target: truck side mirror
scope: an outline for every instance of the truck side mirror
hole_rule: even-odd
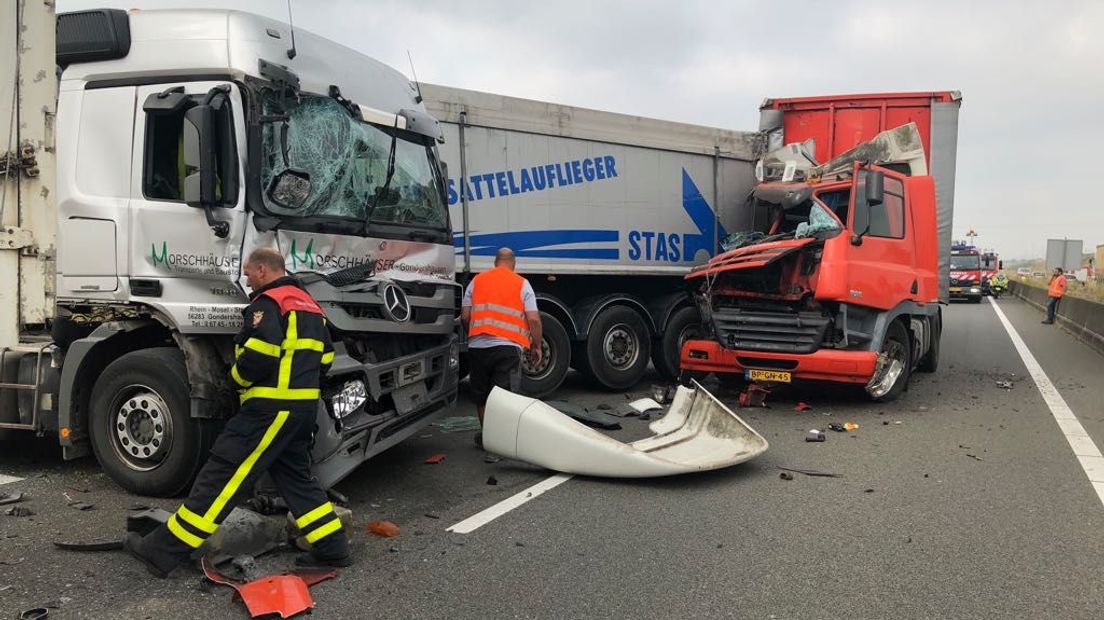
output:
[[[229,223],[215,219],[212,211],[218,200],[216,188],[216,170],[217,166],[216,143],[216,136],[213,107],[208,104],[192,106],[184,113],[183,138],[185,173],[183,186],[185,203],[193,207],[204,209],[207,222],[217,237],[224,238],[229,235]]]
[[[216,154],[214,142],[215,137],[213,111],[210,105],[195,105],[184,113],[184,155],[185,169],[192,172],[186,175],[184,181],[184,200],[189,206],[200,208],[213,205],[217,200],[215,185]]]
[[[882,205],[884,198],[884,173],[880,171],[871,171],[866,174],[865,189],[865,196],[867,205],[871,206]]]
[[[998,260],[998,270],[1002,270],[1004,269],[1002,260]]]

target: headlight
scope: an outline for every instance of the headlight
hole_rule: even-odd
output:
[[[973,287],[969,289],[971,293],[979,293],[980,291],[981,290],[977,287]]]
[[[331,403],[335,417],[339,419],[343,418],[353,413],[362,406],[363,406],[368,399],[367,388],[360,379],[346,382],[341,391],[334,395],[331,399]]]
[[[455,370],[459,368],[459,364],[460,348],[459,343],[454,343],[450,346],[449,353],[449,369]]]

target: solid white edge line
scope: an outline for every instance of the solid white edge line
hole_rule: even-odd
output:
[[[989,302],[999,318],[1055,420],[1103,505],[1104,503],[1104,456],[1046,374],[1023,340],[994,300],[990,297]]]
[[[571,479],[574,475],[561,473],[550,477],[446,529],[450,532],[464,534],[470,533],[486,524],[548,491]]]
[[[16,482],[23,480],[23,478],[1,474],[0,475],[0,485]]]

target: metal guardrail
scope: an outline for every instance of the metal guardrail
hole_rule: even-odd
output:
[[[1079,339],[1104,356],[1104,304],[1067,295],[1061,300],[1056,316],[1056,322]],[[1014,280],[1009,283],[1011,293],[1045,312],[1047,301],[1047,292],[1045,288],[1027,285]]]

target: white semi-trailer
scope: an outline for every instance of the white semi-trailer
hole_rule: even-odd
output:
[[[421,103],[416,89],[402,74],[343,46],[255,15],[225,10],[153,11],[89,11],[54,16],[51,2],[2,1],[0,13],[4,44],[0,56],[0,432],[10,437],[24,431],[58,438],[67,459],[93,453],[111,477],[130,491],[161,496],[184,490],[202,462],[220,421],[236,409],[236,392],[227,375],[246,297],[241,261],[257,247],[275,247],[327,313],[338,355],[320,393],[314,472],[327,486],[348,474],[364,460],[411,435],[455,401],[457,375],[455,256],[447,203],[446,175],[436,153],[442,130]]]
[[[711,258],[728,232],[751,228],[750,211],[742,208],[755,185],[755,163],[766,147],[766,133],[734,131],[663,121],[433,85],[421,85],[428,111],[442,122],[446,138],[442,153],[449,166],[448,192],[461,278],[488,268],[498,246],[512,247],[519,259],[518,266],[535,287],[544,325],[544,359],[538,367],[525,367],[524,388],[532,396],[554,391],[571,366],[608,389],[625,389],[641,379],[650,361],[663,376],[676,376],[681,343],[700,329],[700,316],[682,280],[689,267]]]

